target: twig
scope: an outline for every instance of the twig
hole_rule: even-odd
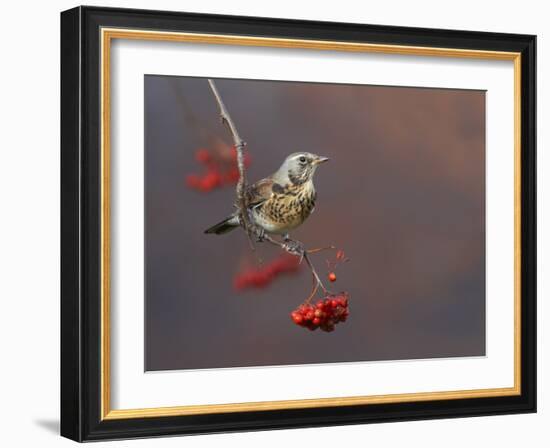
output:
[[[319,284],[316,277],[312,271],[312,289],[310,294],[307,299],[303,302],[305,304],[309,304],[311,300],[315,295],[319,287]]]
[[[319,277],[315,269],[308,256],[307,252],[305,252],[303,256],[311,271],[320,287],[322,288],[326,295],[329,292],[325,287]]]
[[[232,136],[237,155],[237,162],[239,173],[239,179],[236,186],[237,206],[239,210],[239,217],[241,222],[249,237],[252,229],[252,226],[250,222],[247,208],[246,189],[247,184],[246,179],[246,174],[244,162],[244,148],[247,144],[241,138],[235,125],[220,95],[215,83],[211,78],[207,80],[218,104],[221,120],[228,128]]]
[[[308,255],[309,254],[312,254],[326,250],[335,250],[336,248],[335,246],[331,245],[329,246],[312,249],[307,250]]]

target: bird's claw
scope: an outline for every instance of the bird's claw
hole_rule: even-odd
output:
[[[303,244],[301,242],[292,240],[289,239],[284,242],[283,246],[286,251],[291,254],[300,257],[300,263],[305,253],[305,248]]]
[[[257,230],[257,242],[263,242],[265,235],[265,230],[261,228]]]

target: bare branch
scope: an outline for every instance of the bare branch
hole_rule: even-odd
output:
[[[208,78],[208,80],[210,87],[215,97],[219,107],[221,120],[228,128],[232,136],[237,153],[237,161],[240,177],[236,188],[238,198],[240,199],[244,198],[244,189],[246,185],[246,173],[244,165],[244,156],[243,151],[246,144],[241,138],[235,125],[218,91],[214,81]]]
[[[251,238],[252,233],[258,234],[259,232],[251,222],[249,218],[248,205],[246,195],[246,189],[247,185],[246,178],[246,173],[244,161],[244,148],[247,144],[241,138],[235,125],[223,101],[215,83],[212,79],[208,79],[209,85],[218,104],[221,120],[228,128],[231,134],[237,154],[237,162],[239,173],[239,179],[236,187],[237,205],[239,212],[239,219],[242,226],[246,231],[252,249],[254,249],[254,245]]]
[[[308,255],[309,254],[312,254],[327,250],[335,250],[336,248],[336,246],[331,245],[329,246],[312,249],[307,250]]]
[[[330,293],[327,289],[323,284],[308,256],[307,252],[305,252],[303,256],[317,282],[321,288],[322,288],[325,293]]]

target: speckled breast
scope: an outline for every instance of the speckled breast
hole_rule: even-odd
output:
[[[286,188],[282,193],[275,193],[266,201],[254,210],[254,218],[257,224],[264,228],[267,232],[274,233],[285,233],[297,227],[303,223],[313,211],[315,206],[316,193],[312,185],[309,185],[296,187]]]

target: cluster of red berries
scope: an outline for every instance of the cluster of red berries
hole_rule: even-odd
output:
[[[308,304],[303,304],[291,313],[291,317],[294,323],[300,326],[307,328],[312,331],[318,328],[326,332],[330,332],[334,330],[337,323],[341,322],[345,322],[349,314],[349,297],[347,293],[341,293],[336,295],[332,295],[317,301],[316,305]]]
[[[298,257],[286,254],[283,254],[268,264],[261,267],[247,270],[246,271],[235,276],[234,281],[234,288],[240,290],[252,287],[259,288],[263,288],[270,284],[278,275],[297,272],[300,267],[300,261]]]
[[[189,174],[186,178],[186,182],[187,186],[198,191],[205,192],[209,192],[217,188],[229,185],[233,185],[237,183],[240,176],[237,163],[237,154],[236,147],[223,147],[220,151],[213,152],[203,148],[197,150],[195,154],[195,160],[204,166],[207,171],[203,174]],[[245,152],[244,157],[245,168],[250,165],[250,156]]]

